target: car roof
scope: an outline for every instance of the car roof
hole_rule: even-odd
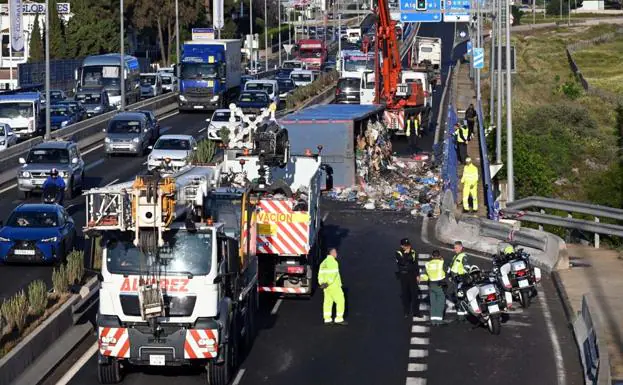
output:
[[[24,212],[28,211],[47,212],[57,212],[59,208],[58,205],[45,204],[39,203],[24,203],[17,206],[14,210],[14,212]]]
[[[264,94],[268,96],[268,93],[266,91],[256,90],[248,90],[250,91],[245,91],[241,92],[241,96],[243,94]]]
[[[144,113],[138,112],[133,112],[128,111],[126,112],[120,112],[115,115],[111,120],[125,120],[129,119],[138,120],[146,119],[146,117]]]
[[[48,142],[43,142],[31,148],[34,149],[66,149],[70,147],[73,143],[74,142],[64,141],[46,141]]]
[[[258,83],[262,84],[263,83],[268,84],[272,84],[277,80],[267,79],[253,79],[255,80],[248,81],[247,84],[250,83]]]
[[[194,137],[191,135],[172,134],[168,135],[163,135],[157,140],[167,139],[186,140],[190,140]]]
[[[40,100],[41,95],[38,93],[30,92],[26,92],[28,93],[22,93],[10,95],[4,95],[0,94],[0,100],[2,101],[17,102],[30,102]]]

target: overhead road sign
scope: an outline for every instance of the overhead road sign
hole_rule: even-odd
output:
[[[400,0],[400,9],[401,15],[400,20],[403,22],[442,22],[442,15],[441,0]]]
[[[471,0],[445,0],[445,11],[443,17],[443,22],[470,22],[470,16]]]
[[[481,69],[484,68],[484,48],[473,48],[473,68],[477,69]]]

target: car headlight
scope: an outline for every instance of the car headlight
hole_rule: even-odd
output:
[[[98,112],[102,110],[102,107],[100,106],[98,106],[93,109],[95,110],[93,111]]]
[[[30,173],[27,171],[22,171],[20,174],[20,176],[24,178],[28,178],[30,177]]]
[[[111,143],[111,139],[107,137],[104,139],[105,143]]]
[[[139,143],[139,141],[140,141],[138,137],[136,137],[131,140],[135,143]]]
[[[211,100],[211,102],[215,102],[219,100],[219,95],[214,95]]]
[[[59,237],[49,237],[51,238],[47,238],[41,239],[42,244],[43,243],[46,243],[57,242],[58,238]]]
[[[61,123],[61,127],[66,127],[69,123],[69,121],[64,121]]]
[[[0,238],[0,242],[10,242],[11,240],[7,238],[1,237]]]
[[[185,101],[187,100],[184,95],[179,95],[179,100],[183,102],[187,102]]]
[[[0,142],[0,146],[3,145],[5,145],[5,141],[3,140],[1,141]]]

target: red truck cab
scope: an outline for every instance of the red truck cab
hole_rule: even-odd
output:
[[[298,59],[307,65],[308,69],[321,70],[324,66],[327,60],[328,54],[327,48],[323,40],[307,39],[298,41]]]

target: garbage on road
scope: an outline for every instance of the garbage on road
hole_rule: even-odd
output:
[[[388,130],[380,123],[369,124],[364,136],[357,137],[357,148],[355,153],[358,181],[358,185],[342,188],[336,187],[327,195],[331,199],[356,203],[369,210],[375,209],[401,211],[407,211],[414,216],[437,216],[442,187],[442,180],[435,171],[431,169],[431,160],[429,155],[422,153],[409,158],[403,158],[395,157],[392,152],[392,146]]]

